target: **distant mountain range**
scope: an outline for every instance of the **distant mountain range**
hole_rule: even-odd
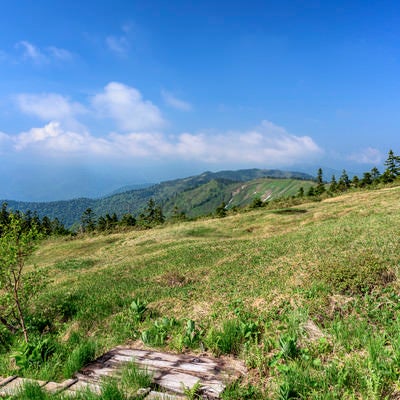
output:
[[[127,213],[137,216],[144,210],[149,199],[152,198],[162,207],[164,214],[168,216],[172,214],[175,207],[189,217],[210,214],[224,201],[230,207],[248,205],[256,196],[264,200],[294,195],[302,185],[305,190],[313,184],[313,177],[307,173],[276,170],[254,169],[246,169],[235,171],[205,172],[199,175],[164,182],[149,186],[145,185],[140,188],[128,186],[122,188],[105,197],[99,199],[79,198],[70,200],[47,202],[25,202],[9,200],[1,200],[8,203],[9,208],[25,212],[29,210],[37,213],[41,218],[45,215],[52,219],[57,218],[69,228],[79,222],[83,213],[87,208],[91,208],[97,216],[115,213],[120,217]]]

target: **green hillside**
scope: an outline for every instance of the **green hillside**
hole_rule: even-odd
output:
[[[29,299],[29,323],[32,334],[38,342],[50,337],[56,349],[45,363],[37,363],[17,371],[10,355],[18,348],[18,336],[8,336],[0,330],[0,375],[18,374],[47,380],[70,376],[74,359],[89,348],[93,357],[118,344],[162,348],[174,351],[206,352],[240,358],[245,361],[249,371],[248,377],[226,392],[224,399],[396,399],[400,392],[400,302],[399,298],[400,282],[400,186],[378,190],[360,191],[284,209],[257,209],[220,218],[167,224],[150,230],[92,236],[79,236],[75,239],[50,239],[42,243],[30,261],[30,267],[39,266],[47,281],[38,294]],[[251,182],[251,191],[266,193],[266,181]],[[209,195],[220,190],[219,181],[211,181],[203,188]],[[201,198],[194,188],[192,200],[197,204]],[[237,202],[245,201],[238,193]]]
[[[229,207],[237,206],[241,207],[250,204],[255,197],[259,197],[264,202],[281,198],[294,196],[298,193],[300,188],[303,187],[305,193],[314,183],[310,181],[303,181],[296,179],[275,179],[261,178],[238,185],[233,192],[230,200],[229,201]]]
[[[40,217],[47,216],[52,219],[57,218],[68,227],[78,222],[83,213],[87,208],[91,208],[97,216],[116,213],[118,218],[127,213],[137,216],[144,210],[149,199],[153,198],[163,209],[164,214],[168,216],[172,214],[175,207],[184,212],[189,217],[195,217],[212,213],[224,201],[228,204],[232,198],[232,193],[240,191],[241,200],[233,202],[229,205],[245,205],[250,203],[254,197],[249,191],[255,189],[251,184],[248,189],[239,189],[239,182],[243,182],[258,179],[262,184],[254,184],[266,193],[268,190],[273,198],[294,195],[300,186],[306,188],[311,185],[310,176],[304,173],[270,170],[251,169],[235,171],[207,172],[200,175],[186,178],[163,182],[152,186],[115,194],[99,199],[88,199],[84,198],[65,201],[42,203],[7,201],[9,208],[16,210],[37,212]]]

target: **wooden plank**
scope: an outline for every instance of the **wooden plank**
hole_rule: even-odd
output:
[[[0,387],[4,386],[13,380],[17,378],[17,376],[9,376],[11,377],[2,378],[0,381]]]
[[[238,378],[245,370],[244,363],[228,358],[217,358],[186,354],[174,354],[148,350],[127,348],[120,346],[113,349],[85,367],[76,376],[80,381],[90,383],[99,383],[104,376],[119,375],[123,365],[129,362],[134,362],[141,370],[146,370],[152,375],[154,383],[166,391],[177,394],[184,394],[184,388],[192,388],[198,381],[201,386],[201,392],[208,398],[218,398],[224,389],[226,383]]]
[[[17,393],[23,386],[25,384],[30,382],[31,383],[36,383],[40,386],[42,387],[42,386],[46,385],[47,381],[42,381],[23,378],[18,377],[12,380],[4,386],[1,387],[0,392],[0,397],[4,397],[13,395]]]
[[[43,386],[44,389],[49,392],[52,393],[60,392],[65,390],[74,384],[79,380],[76,379],[69,379],[64,381],[61,383],[51,382],[45,383],[47,384]]]
[[[75,383],[68,388],[67,392],[84,392],[87,390],[89,390],[94,393],[99,394],[101,393],[101,386],[98,384],[80,380],[77,380],[76,383]]]

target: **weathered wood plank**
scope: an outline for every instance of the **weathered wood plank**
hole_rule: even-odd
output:
[[[90,382],[98,382],[105,376],[118,374],[124,364],[128,362],[135,362],[139,368],[150,372],[153,377],[153,381],[163,389],[178,394],[183,394],[185,388],[190,388],[199,382],[201,386],[201,392],[209,398],[218,398],[224,389],[227,382],[237,378],[245,372],[244,364],[238,361],[226,358],[221,358],[217,359],[206,356],[197,356],[186,354],[178,354],[166,353],[155,351],[127,348],[119,346],[104,355],[82,369],[76,376],[79,380]]]
[[[77,379],[70,379],[66,380],[61,383],[53,382],[49,382],[44,385],[43,388],[47,391],[51,393],[54,393],[63,391],[67,389],[78,381]]]
[[[66,392],[76,392],[80,391],[80,392],[84,391],[89,390],[94,393],[100,394],[101,392],[101,388],[100,384],[98,384],[91,382],[80,380],[78,379],[74,384],[70,386]]]
[[[0,381],[0,387],[4,386],[13,380],[17,378],[17,376],[9,376],[11,377],[1,378]]]
[[[0,397],[4,397],[13,395],[19,391],[23,386],[25,384],[29,382],[33,383],[37,383],[37,384],[42,387],[48,382],[44,381],[34,380],[30,379],[17,377],[18,378],[13,379],[8,383],[0,388]]]

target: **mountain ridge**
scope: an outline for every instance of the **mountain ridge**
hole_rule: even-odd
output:
[[[189,217],[195,217],[213,212],[217,206],[223,202],[232,205],[244,205],[252,200],[251,194],[247,193],[241,195],[241,201],[232,202],[232,193],[238,191],[237,183],[256,181],[261,179],[276,181],[284,179],[284,183],[277,186],[287,186],[288,191],[278,187],[277,190],[292,196],[294,190],[298,190],[299,184],[293,186],[291,180],[302,182],[309,182],[306,186],[311,184],[314,179],[311,175],[305,173],[292,171],[284,171],[276,169],[255,169],[229,170],[214,172],[206,171],[201,174],[183,178],[166,181],[138,189],[134,189],[123,192],[119,192],[100,198],[93,199],[84,197],[67,200],[44,202],[25,202],[10,200],[1,200],[7,203],[9,208],[25,212],[29,210],[37,214],[41,217],[46,216],[59,219],[62,223],[69,227],[77,223],[85,210],[91,208],[97,216],[116,213],[119,217],[127,213],[137,216],[145,207],[149,199],[153,198],[161,206],[167,216],[171,215],[174,208],[177,207]],[[251,191],[265,191],[272,182],[262,181],[249,186]]]

